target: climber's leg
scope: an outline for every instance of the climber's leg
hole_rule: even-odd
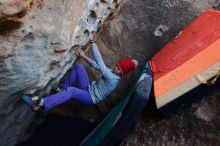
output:
[[[76,81],[78,85],[78,88],[82,89],[87,91],[87,90],[89,83],[89,79],[86,71],[82,64],[76,64],[72,69],[70,73],[65,81],[63,85],[63,88],[66,89],[67,87],[71,87],[72,83],[72,82]]]
[[[72,87],[67,87],[66,89],[62,90],[59,92],[53,95],[43,98],[44,102],[44,109],[47,110],[64,102],[70,99],[73,99],[86,105],[92,105],[93,103],[91,96],[89,92],[78,88]]]

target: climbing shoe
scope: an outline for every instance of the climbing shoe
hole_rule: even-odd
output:
[[[39,104],[42,104],[42,98],[41,98],[37,96],[32,97],[25,95],[24,96],[23,94],[22,99],[29,107],[31,107],[32,110],[35,111],[39,110],[41,106],[44,106]]]

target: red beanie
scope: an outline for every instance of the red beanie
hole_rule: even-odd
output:
[[[117,61],[117,64],[120,69],[122,73],[122,77],[123,76],[129,72],[133,69],[135,68],[135,64],[133,63],[131,58],[127,58],[129,59],[122,59]]]

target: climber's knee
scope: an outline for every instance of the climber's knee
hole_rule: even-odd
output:
[[[76,63],[75,68],[83,68],[85,67],[81,64],[77,64]]]

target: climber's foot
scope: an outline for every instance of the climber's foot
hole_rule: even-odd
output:
[[[42,106],[43,108],[44,102],[45,101],[41,98],[37,96],[33,97],[31,97],[24,95],[23,97],[22,95],[22,100],[30,107],[32,107],[30,108],[34,111],[39,111]]]

